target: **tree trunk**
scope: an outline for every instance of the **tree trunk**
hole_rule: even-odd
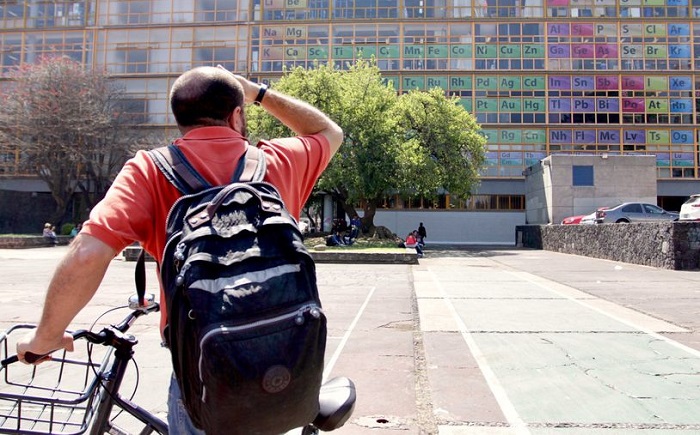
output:
[[[341,204],[342,207],[347,216],[352,220],[353,216],[357,214],[356,209],[351,205],[343,201]]]
[[[57,234],[60,232],[60,228],[63,223],[63,221],[67,207],[66,202],[63,198],[59,198],[57,195],[52,195],[56,204],[54,211],[51,218],[51,223],[56,226],[56,230]]]
[[[374,227],[374,218],[376,214],[377,202],[374,200],[367,200],[363,209],[363,216],[362,220],[363,226],[370,229]]]

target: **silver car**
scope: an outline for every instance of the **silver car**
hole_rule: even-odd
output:
[[[669,221],[675,221],[679,219],[679,214],[674,212],[669,212],[653,204],[633,202],[627,202],[610,208],[600,209],[596,210],[596,223],[619,223],[642,222]]]

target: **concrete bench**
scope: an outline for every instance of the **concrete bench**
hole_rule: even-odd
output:
[[[126,261],[137,261],[142,249],[140,245],[132,245],[127,247],[122,251],[122,255]],[[153,257],[147,253],[145,255],[145,261],[155,261]]]

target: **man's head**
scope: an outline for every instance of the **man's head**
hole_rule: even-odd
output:
[[[243,108],[244,102],[244,95],[242,86],[229,72],[223,69],[214,67],[198,67],[184,73],[173,84],[170,94],[170,100],[171,108],[180,129],[183,133],[195,127],[212,126],[229,126],[243,135],[246,136],[245,119]]]

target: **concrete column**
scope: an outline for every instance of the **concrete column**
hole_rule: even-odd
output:
[[[334,215],[333,201],[331,195],[324,195],[323,202],[323,220],[322,227],[323,231],[327,232],[331,231],[332,227],[332,222]]]

